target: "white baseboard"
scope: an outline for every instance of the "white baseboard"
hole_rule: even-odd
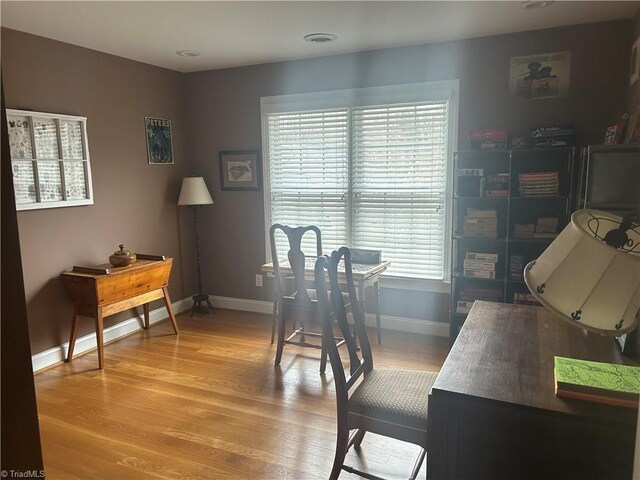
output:
[[[449,335],[449,323],[385,315],[381,315],[381,325],[383,329],[445,337]],[[213,296],[213,302],[216,307],[271,315],[273,310],[273,302],[267,301],[217,296]],[[33,355],[32,360],[32,367],[34,372],[50,366],[65,360],[68,349],[68,341],[63,344]],[[141,316],[136,316],[105,329],[103,335],[105,343],[112,341],[136,331],[140,329],[143,321]],[[95,332],[77,339],[74,354],[78,354],[96,348],[97,344]],[[176,314],[189,310],[192,304],[191,296],[171,304]],[[150,312],[150,324],[156,323],[168,317],[164,306]],[[368,325],[375,325],[375,314],[367,313],[366,320]]]
[[[443,337],[449,337],[449,324],[444,322],[439,322],[428,320],[416,319],[386,315],[381,315],[381,327],[385,329]],[[272,314],[273,302],[248,299],[214,296],[214,305],[221,308],[259,313],[268,314]],[[367,325],[375,325],[375,314],[367,313],[366,318]]]
[[[33,355],[32,356],[32,367],[34,372],[55,364],[65,360],[67,354],[69,342],[63,344]],[[136,316],[112,326],[104,329],[103,334],[104,343],[112,341],[136,331],[140,329],[143,323],[143,316]],[[74,350],[74,355],[82,353],[97,347],[96,333],[92,333],[77,339]],[[176,314],[180,313],[191,308],[192,299],[189,297],[172,303],[173,309]],[[150,324],[156,323],[167,318],[167,312],[164,306],[157,309],[150,311]]]
[[[219,296],[213,296],[214,307],[215,306],[225,309],[245,311],[250,312],[267,314],[272,315],[273,311],[273,302],[249,299],[236,298]]]

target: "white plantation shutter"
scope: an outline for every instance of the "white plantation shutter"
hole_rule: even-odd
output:
[[[268,97],[261,98],[265,179],[265,224],[267,233],[273,222],[288,225],[316,225],[321,229],[324,254],[343,245],[382,250],[384,260],[391,260],[391,268],[384,273],[389,276],[442,280],[447,277],[449,214],[447,198],[448,175],[457,125],[458,80]],[[277,239],[278,251],[284,255],[288,248],[285,237]],[[313,239],[309,237],[302,247],[308,255],[314,251]]]
[[[267,115],[268,135],[268,167],[271,223],[295,226],[317,225],[322,233],[323,251],[328,252],[347,244],[348,204],[348,166],[347,109],[329,109],[314,111],[275,113]],[[303,251],[308,254],[315,254],[315,236],[310,232],[303,239]],[[280,235],[276,238],[279,255],[286,257],[288,245],[285,235]]]
[[[358,247],[383,249],[383,259],[392,261],[388,273],[400,276],[427,278],[443,278],[445,245],[445,213],[448,131],[448,101],[439,101],[354,108],[352,114],[353,244]]]

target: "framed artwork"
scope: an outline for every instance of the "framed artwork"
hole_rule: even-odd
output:
[[[240,150],[236,151],[219,151],[219,158],[221,190],[260,190],[261,186],[261,176],[260,155],[258,150]]]
[[[145,124],[147,147],[147,156],[149,164],[174,164],[174,158],[172,142],[171,124],[171,120],[149,117],[145,117]]]
[[[86,117],[7,109],[9,142],[16,206],[16,210],[26,210],[75,206],[93,204],[92,187],[86,124]]]
[[[634,84],[634,83],[640,79],[640,37],[638,37],[634,43],[631,50],[630,67],[630,85]]]
[[[571,52],[566,51],[517,57],[512,57],[510,61],[509,92],[512,97],[527,99],[541,99],[561,97],[566,97],[569,91],[571,64]]]

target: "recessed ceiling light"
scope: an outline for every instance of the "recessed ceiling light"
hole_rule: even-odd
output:
[[[187,57],[195,57],[200,56],[200,52],[193,50],[179,50],[175,52],[175,53],[180,56]]]
[[[546,7],[550,5],[555,2],[552,0],[543,1],[537,0],[527,0],[521,2],[521,8],[530,10],[534,9],[538,9]]]
[[[326,33],[314,33],[303,36],[303,40],[314,43],[325,43],[333,41],[337,39],[337,36],[332,34]]]

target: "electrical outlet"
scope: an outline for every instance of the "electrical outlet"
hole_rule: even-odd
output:
[[[261,274],[256,274],[255,277],[255,285],[258,287],[262,287],[263,285],[263,275]]]

